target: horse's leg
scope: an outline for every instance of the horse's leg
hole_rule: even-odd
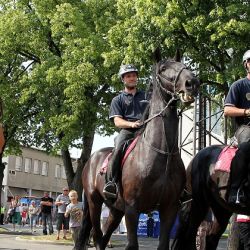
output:
[[[218,207],[212,207],[213,212],[215,216],[215,220],[212,225],[212,228],[209,235],[207,235],[206,240],[206,249],[213,250],[217,249],[218,244],[222,234],[223,234],[226,229],[228,222],[232,213],[228,211],[227,211],[223,208],[216,206]]]
[[[84,213],[83,217],[80,231],[77,238],[76,243],[75,249],[78,250],[85,250],[87,249],[87,245],[89,240],[89,237],[92,226],[90,215],[89,205],[87,199],[85,195],[84,200]]]
[[[208,211],[208,205],[204,202],[206,201],[202,201],[198,203],[193,200],[191,203],[184,205],[180,212],[179,219],[179,224],[176,238],[174,241],[171,249],[176,250],[192,250],[196,249],[196,239],[198,228],[205,217]]]
[[[106,227],[104,231],[105,231],[103,237],[103,247],[106,247],[109,241],[111,236],[114,231],[119,225],[123,216],[124,216],[124,212],[122,212],[116,209],[112,208],[111,207],[107,223],[105,226]]]
[[[96,193],[95,196],[92,201],[91,199],[89,202],[90,216],[93,228],[93,237],[95,245],[97,250],[104,250],[105,248],[103,247],[102,240],[102,236],[103,236],[100,224],[100,218],[102,206],[102,198],[100,197],[96,197],[97,195]]]
[[[173,225],[176,217],[178,206],[179,205],[168,206],[170,205],[161,205],[160,210],[159,208],[160,222],[160,231],[159,244],[157,249],[160,250],[168,250],[169,248],[170,233],[172,225]]]
[[[138,250],[139,248],[137,234],[137,228],[138,224],[139,214],[134,207],[126,205],[125,210],[125,218],[127,230],[127,235],[128,243],[125,249],[126,250]]]

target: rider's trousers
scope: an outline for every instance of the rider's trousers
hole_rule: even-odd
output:
[[[117,182],[119,178],[121,172],[120,170],[120,166],[122,159],[122,154],[124,145],[127,140],[134,138],[135,134],[138,129],[122,129],[118,135],[115,139],[115,146],[113,150],[111,159],[109,165],[108,175],[108,179],[109,181],[114,180],[112,181]]]

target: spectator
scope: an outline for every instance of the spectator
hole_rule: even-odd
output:
[[[11,204],[12,210],[12,217],[13,231],[17,230],[16,229],[16,225],[15,227],[16,224],[20,225],[21,228],[21,220],[20,209],[19,196],[15,196],[13,200],[12,198]]]
[[[56,199],[55,205],[58,206],[57,221],[57,235],[56,239],[59,240],[60,232],[60,230],[63,230],[63,239],[67,239],[66,236],[66,230],[69,230],[69,218],[64,216],[64,213],[65,215],[67,205],[70,203],[68,193],[69,195],[69,189],[66,187],[63,188],[63,193],[59,195]]]
[[[33,229],[33,227],[36,227],[36,224],[39,212],[39,207],[37,206],[35,201],[33,200],[32,199],[31,204],[29,207],[29,212],[30,226],[32,234],[34,232],[36,232]]]
[[[211,209],[210,209],[207,214],[205,220],[201,222],[200,226],[199,226],[196,238],[196,246],[197,250],[205,250],[206,248],[206,238],[209,234],[212,228],[213,218],[213,214]]]
[[[50,197],[49,196],[48,192],[44,192],[44,197],[41,198],[41,203],[40,201],[42,216],[43,230],[43,234],[46,235],[47,235],[47,224],[49,228],[49,233],[50,235],[53,234],[52,217],[53,199]]]
[[[3,204],[2,204],[0,208],[0,225],[3,225],[4,223],[5,208],[5,206]]]
[[[73,250],[77,249],[75,247],[76,241],[78,237],[80,230],[81,223],[83,212],[83,206],[82,202],[78,202],[78,195],[76,191],[75,190],[71,190],[69,193],[69,196],[70,204],[67,205],[65,214],[64,214],[67,219],[70,215],[69,225],[72,233],[72,237],[74,242],[74,245]]]
[[[14,209],[11,204],[10,202],[9,208],[7,212],[7,221],[6,219],[7,223],[11,223],[12,221],[12,217],[14,214]]]
[[[26,223],[28,214],[28,210],[26,204],[22,203],[20,207],[21,222],[21,225],[24,227]]]
[[[154,221],[152,213],[150,213],[148,214],[147,227],[147,236],[149,237],[153,237],[154,223]]]
[[[41,205],[39,208],[38,218],[38,222],[37,220],[38,227],[42,227],[42,218]]]
[[[107,229],[106,226],[107,228],[106,224],[108,220],[109,214],[109,208],[104,204],[102,205],[101,220],[101,228],[103,233],[105,233],[106,229]],[[113,247],[111,241],[108,242],[108,247],[111,248]]]

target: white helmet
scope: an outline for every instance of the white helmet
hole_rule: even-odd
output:
[[[121,79],[123,78],[123,75],[130,72],[134,72],[138,74],[138,70],[137,69],[134,65],[130,64],[126,64],[128,65],[121,65],[120,69],[118,74]]]
[[[250,60],[250,50],[248,50],[244,53],[243,58],[243,63],[246,63],[244,62],[248,60],[249,58]]]

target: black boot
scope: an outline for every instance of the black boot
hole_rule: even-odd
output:
[[[120,168],[121,154],[120,150],[115,150],[113,153],[112,157],[109,164],[107,176],[107,182],[104,187],[103,189],[103,193],[106,199],[111,201],[113,202],[116,200],[118,192],[117,184],[119,171]]]
[[[230,180],[230,184],[228,196],[228,203],[234,205],[239,205],[243,207],[246,207],[245,203],[246,199],[244,194],[244,190],[243,185],[244,187],[245,178],[248,174],[247,169],[247,163],[248,161],[246,157],[247,153],[247,152],[244,151],[244,148],[239,148],[239,149],[236,154],[232,161],[231,166]]]

